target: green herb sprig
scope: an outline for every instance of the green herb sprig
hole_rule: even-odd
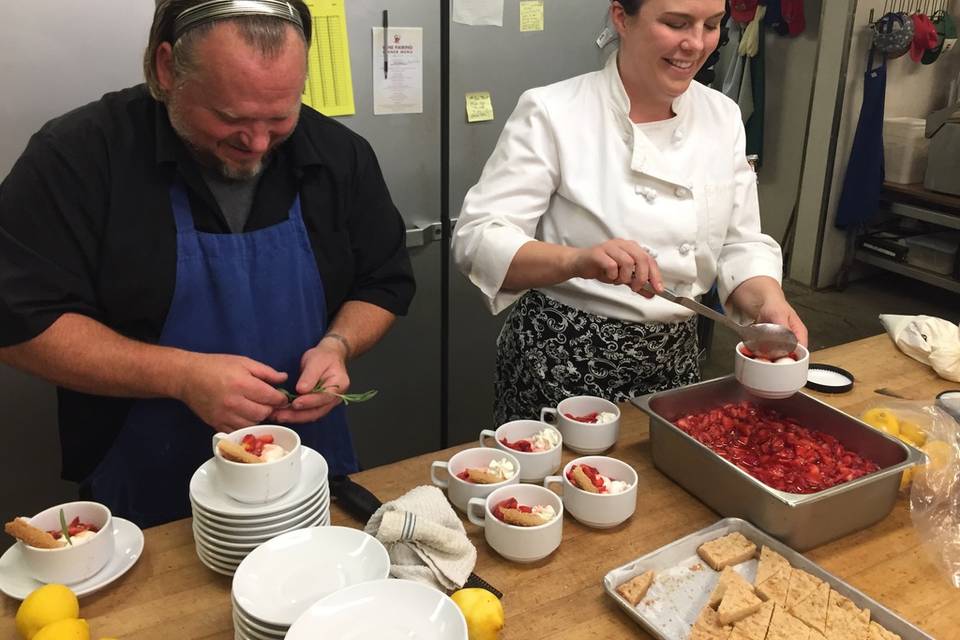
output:
[[[308,394],[325,393],[336,396],[342,400],[345,405],[362,402],[372,399],[379,392],[376,390],[370,390],[365,392],[352,394],[342,394],[331,390],[338,388],[337,384],[327,389],[322,382],[316,385]],[[283,393],[287,400],[291,402],[299,396],[282,387],[276,388]]]
[[[61,508],[59,512],[59,519],[62,533],[67,543],[72,547],[72,542],[71,537],[69,533],[69,528],[66,522],[65,514],[63,509]]]

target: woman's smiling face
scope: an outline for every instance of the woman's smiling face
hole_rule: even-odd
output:
[[[717,47],[724,10],[724,0],[643,0],[636,15],[628,16],[618,1],[611,8],[613,20],[620,37],[619,69],[628,93],[644,94],[652,101],[669,104],[685,91],[711,52]]]

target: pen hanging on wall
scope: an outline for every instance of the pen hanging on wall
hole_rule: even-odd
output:
[[[384,79],[387,79],[388,75],[388,10],[383,10],[382,15],[383,48],[383,63]]]

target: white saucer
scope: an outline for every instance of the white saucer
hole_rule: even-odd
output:
[[[113,557],[99,572],[87,579],[67,586],[79,597],[94,593],[110,584],[126,573],[139,560],[144,544],[143,532],[134,523],[119,517],[113,516],[115,553]],[[0,559],[0,591],[12,598],[22,600],[33,591],[44,584],[32,578],[28,573],[22,559],[21,543],[17,543],[8,549]]]
[[[235,573],[236,567],[231,568],[224,566],[222,566],[217,563],[207,559],[198,549],[197,551],[197,556],[201,563],[209,569],[219,574],[232,577]]]
[[[197,506],[193,505],[192,514],[195,520],[201,521],[212,529],[219,530],[225,533],[235,533],[239,535],[258,535],[282,528],[287,524],[302,518],[307,514],[319,511],[327,511],[328,496],[321,496],[306,504],[305,508],[286,514],[268,523],[258,523],[247,525],[246,520],[226,521],[219,520]]]
[[[266,626],[261,623],[256,622],[245,615],[242,609],[239,609],[237,605],[233,602],[233,619],[235,626],[240,627],[246,635],[259,638],[278,638],[282,640],[289,629],[289,626],[279,627],[274,627]]]
[[[243,537],[221,534],[206,527],[195,517],[192,528],[195,538],[209,545],[215,545],[226,550],[244,551],[248,552],[266,541],[291,530],[311,527],[328,520],[327,513],[319,511],[306,514],[302,517],[292,522],[287,526],[274,532],[270,532],[258,537]]]
[[[468,633],[465,618],[455,603],[442,592],[422,583],[397,579],[382,579],[355,584],[334,592],[314,604],[295,621],[286,636],[286,640],[314,640],[318,638],[345,638],[344,630],[349,629],[350,640],[382,640],[386,638],[416,638],[420,640],[468,640]]]
[[[295,530],[277,537],[259,546],[243,559],[235,575],[232,586],[232,593],[236,604],[250,617],[273,626],[286,626],[291,624],[317,600],[344,587],[370,580],[384,579],[389,575],[390,559],[385,546],[374,537],[358,529],[326,526]]]
[[[225,516],[257,518],[289,511],[316,495],[321,486],[327,483],[328,466],[322,455],[308,447],[301,447],[301,474],[299,482],[288,493],[273,501],[263,504],[248,504],[237,501],[224,494],[217,482],[215,461],[212,457],[199,467],[190,480],[189,493],[191,500],[205,511]]]
[[[310,495],[301,503],[278,513],[262,517],[241,517],[225,516],[208,510],[192,500],[191,505],[193,513],[199,512],[205,519],[222,526],[249,528],[268,528],[282,521],[312,509],[325,500],[329,501],[328,489],[324,486]]]

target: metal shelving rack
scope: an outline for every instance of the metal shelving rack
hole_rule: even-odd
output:
[[[960,198],[926,192],[921,185],[898,185],[886,184],[883,195],[882,210],[887,214],[915,219],[951,229],[960,230]],[[899,261],[862,248],[856,248],[853,256],[856,261],[915,279],[960,294],[960,280],[952,276],[938,273]],[[903,197],[910,201],[901,201]]]

